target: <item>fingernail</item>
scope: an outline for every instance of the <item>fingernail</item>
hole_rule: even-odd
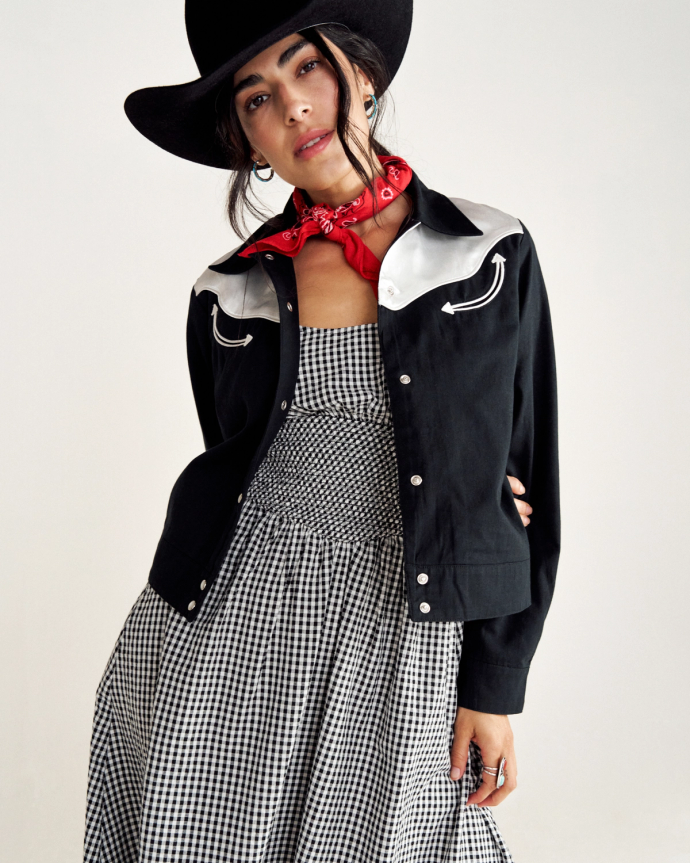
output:
[[[526,493],[525,492],[525,488],[523,484],[521,482],[519,486],[520,490],[520,494]]]
[[[454,766],[452,766],[450,772],[450,778],[454,780],[455,780],[459,779],[462,774],[461,775],[461,771],[458,767]]]

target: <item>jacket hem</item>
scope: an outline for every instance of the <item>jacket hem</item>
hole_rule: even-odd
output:
[[[200,585],[203,577],[207,572],[207,564],[193,558],[161,536],[147,582],[165,601],[188,620],[193,620],[198,613],[201,604],[200,599],[201,590]],[[195,585],[195,590],[190,590],[190,585]],[[194,601],[192,609],[188,607]]]
[[[413,621],[465,621],[501,617],[519,612],[530,606],[532,600],[530,561],[528,557],[522,560],[485,564],[435,564],[409,563],[405,565],[409,616]]]

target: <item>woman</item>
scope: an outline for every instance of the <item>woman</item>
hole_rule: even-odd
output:
[[[532,240],[521,223],[503,212],[430,191],[401,157],[389,155],[373,136],[382,97],[403,57],[411,22],[411,2],[303,2],[259,18],[239,6],[224,10],[189,0],[186,13],[189,40],[202,76],[191,84],[137,91],[125,103],[129,119],[151,140],[182,157],[231,170],[229,218],[238,233],[250,183],[277,174],[295,188],[284,210],[202,274],[192,290],[187,337],[190,372],[206,450],[187,467],[175,485],[148,583],[127,618],[98,689],[89,781],[85,861],[509,861],[511,857],[489,811],[516,787],[517,770],[508,713],[521,712],[528,669],[551,599],[559,548],[555,367],[548,304]]]

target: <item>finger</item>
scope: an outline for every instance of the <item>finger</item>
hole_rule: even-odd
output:
[[[451,763],[450,778],[455,781],[459,779],[464,775],[467,765],[469,746],[472,734],[472,730],[468,728],[456,731],[452,745],[450,759]]]
[[[506,752],[505,781],[503,785],[500,789],[497,788],[478,805],[482,806],[498,806],[508,795],[514,791],[517,786],[517,765],[514,748],[510,747]]]
[[[487,773],[482,772],[482,781],[480,785],[468,798],[467,805],[479,805],[489,797],[493,793],[496,791],[496,778]]]
[[[523,484],[515,477],[507,475],[512,490],[514,494],[525,494],[525,488]]]
[[[523,525],[526,526],[530,523],[531,519],[528,517],[528,513],[532,513],[532,507],[525,501],[521,501],[515,498],[514,501],[517,509],[520,515]]]
[[[502,747],[501,743],[494,740],[484,743],[484,744],[475,738],[475,742],[479,744],[481,755],[481,766],[492,768],[499,764],[502,756],[501,753]],[[481,777],[481,784],[469,797],[467,801],[468,805],[476,804],[480,803],[496,790],[496,777],[482,770]]]
[[[523,515],[527,516],[533,512],[533,509],[530,504],[526,501],[515,499],[515,504],[518,511]]]

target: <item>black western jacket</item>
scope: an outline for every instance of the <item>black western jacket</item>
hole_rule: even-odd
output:
[[[516,713],[522,711],[528,671],[552,597],[560,546],[560,527],[555,358],[548,300],[533,241],[520,221],[495,209],[433,192],[414,174],[408,190],[415,206],[382,261],[379,285],[378,331],[390,397],[397,457],[404,540],[404,585],[410,619],[424,625],[434,621],[465,621],[463,649],[457,687],[458,705],[489,713]],[[299,362],[298,300],[292,259],[276,252],[237,257],[252,240],[295,224],[296,214],[291,198],[282,213],[265,222],[246,243],[209,267],[196,282],[191,295],[187,332],[189,368],[206,450],[186,467],[172,489],[166,520],[148,580],[153,588],[193,625],[218,572],[234,532],[248,486],[285,417],[294,394]],[[534,509],[529,526],[523,525],[506,475],[519,477]]]

